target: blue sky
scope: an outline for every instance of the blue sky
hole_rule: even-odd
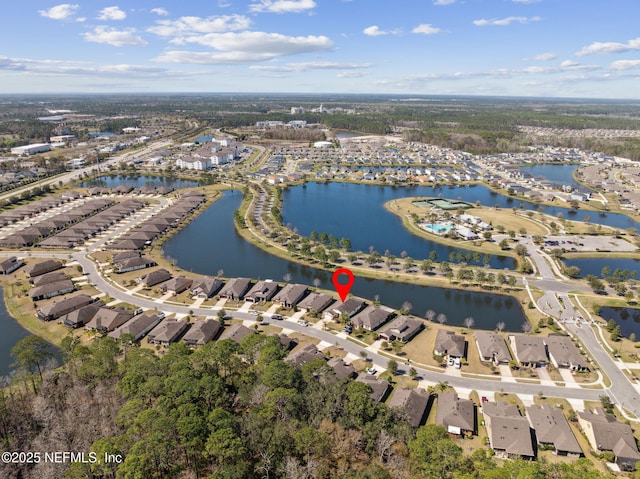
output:
[[[638,0],[170,0],[71,0],[67,3],[26,0],[5,3],[0,39],[0,93],[165,92],[255,92],[444,94],[616,98],[640,98],[640,29]]]

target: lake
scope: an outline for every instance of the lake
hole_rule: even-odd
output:
[[[638,276],[638,269],[640,265],[640,260],[631,258],[607,258],[601,257],[599,258],[565,258],[561,261],[567,266],[577,266],[581,272],[580,277],[584,277],[591,274],[602,278],[601,272],[604,266],[608,266],[612,274],[615,269],[635,271]]]
[[[585,189],[585,187],[576,182],[573,177],[573,174],[581,165],[561,164],[535,164],[537,165],[524,166],[520,167],[521,170],[528,173],[537,178],[543,178],[557,185],[570,185],[575,188]]]
[[[300,265],[269,254],[248,242],[235,232],[232,213],[241,205],[242,195],[238,192],[225,192],[224,196],[208,208],[188,225],[165,243],[163,249],[165,255],[183,269],[199,274],[216,275],[221,269],[225,277],[245,277],[282,281],[285,275],[291,275],[291,282],[311,285],[316,278],[320,280],[320,287],[333,290],[330,272]],[[428,309],[446,314],[450,325],[462,325],[465,318],[470,316],[475,319],[475,327],[481,329],[494,329],[497,323],[503,321],[508,331],[519,331],[526,317],[518,301],[511,296],[472,292],[356,277],[352,290],[352,294],[371,300],[377,296],[383,304],[399,309],[406,300],[413,305],[411,312],[422,317]]]
[[[199,186],[199,182],[192,180],[187,180],[175,177],[144,175],[134,174],[128,175],[118,174],[116,175],[109,175],[101,176],[97,178],[82,182],[79,186],[86,188],[94,187],[113,188],[124,185],[131,186],[135,188],[140,188],[145,186],[160,187],[169,187],[177,189],[184,188],[191,188]]]
[[[620,307],[603,306],[600,310],[599,315],[600,316],[607,321],[612,319],[620,326],[623,336],[627,338],[633,333],[640,338],[640,309]],[[604,334],[608,334],[606,330]]]

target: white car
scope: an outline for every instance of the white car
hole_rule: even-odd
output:
[[[260,313],[257,311],[252,311],[254,310],[250,311],[249,310],[249,314],[253,316],[258,316]]]
[[[455,358],[454,365],[456,369],[461,369],[461,362],[460,358]]]
[[[375,375],[377,372],[377,370],[373,367],[371,367],[367,369],[366,372],[371,375]]]

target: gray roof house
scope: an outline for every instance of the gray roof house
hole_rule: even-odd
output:
[[[359,313],[352,317],[351,321],[353,326],[357,328],[363,328],[372,331],[378,328],[387,321],[393,312],[393,310],[385,307],[370,305]]]
[[[99,309],[93,317],[85,326],[86,329],[93,329],[110,332],[122,325],[133,317],[133,313],[130,311],[122,309],[112,309],[105,307]]]
[[[346,313],[349,318],[351,318],[366,306],[366,301],[358,298],[348,298],[345,302],[337,301],[324,311],[323,318],[326,320],[334,320],[340,317],[342,313]]]
[[[456,393],[452,392],[438,394],[438,401],[436,419],[436,424],[445,428],[451,434],[472,436],[476,428],[476,423],[475,404],[470,400],[460,399]]]
[[[22,260],[14,256],[1,260],[0,265],[0,274],[7,275],[19,268],[25,264]]]
[[[547,363],[547,358],[545,345],[542,337],[522,335],[510,335],[509,340],[511,347],[518,362],[521,366],[528,367],[545,367]]]
[[[395,391],[388,403],[388,407],[397,407],[406,409],[408,422],[415,428],[423,424],[426,418],[428,405],[429,405],[430,394],[423,389],[419,388],[408,389],[400,388]]]
[[[105,305],[103,301],[96,301],[96,302],[89,304],[67,314],[62,319],[64,324],[69,327],[74,328],[78,328],[84,326],[89,321],[90,321],[100,308]]]
[[[507,458],[521,457],[527,459],[535,458],[536,454],[534,447],[533,437],[529,422],[526,418],[521,416],[518,407],[513,404],[509,404],[505,402],[485,402],[483,405],[483,414],[490,444],[498,457]]]
[[[337,357],[332,357],[334,358],[329,359],[327,363],[334,371],[336,375],[336,377],[340,379],[349,378],[353,379],[357,374],[356,370],[352,365],[347,363],[341,358]]]
[[[209,318],[204,320],[195,320],[188,332],[183,336],[182,340],[189,346],[195,347],[196,346],[201,346],[212,340],[222,328],[221,323],[213,319]]]
[[[193,280],[184,276],[178,276],[169,280],[163,284],[162,289],[163,291],[172,292],[177,295],[187,290],[192,284]]]
[[[108,334],[108,336],[118,340],[123,334],[129,334],[133,336],[136,341],[142,338],[149,332],[161,321],[161,317],[155,314],[140,314],[118,327]]]
[[[68,276],[62,271],[55,271],[53,272],[47,273],[33,278],[28,281],[35,286],[43,286],[43,285],[61,281],[68,279]]]
[[[90,296],[85,294],[79,294],[44,306],[38,311],[37,316],[44,321],[50,321],[58,318],[78,309],[91,303],[95,300]]]
[[[146,286],[146,287],[150,287],[171,279],[171,274],[165,269],[160,269],[151,271],[135,279],[137,282]]]
[[[138,256],[127,258],[120,261],[114,263],[113,271],[117,273],[123,273],[147,268],[152,267],[158,265],[155,261],[150,258],[143,256]]]
[[[249,328],[245,326],[240,323],[237,323],[224,330],[218,339],[219,341],[227,339],[230,339],[240,344],[243,338],[251,334],[256,334],[256,331]]]
[[[271,281],[258,281],[247,293],[244,298],[245,301],[254,302],[253,303],[270,301],[276,293],[278,288],[278,283]]]
[[[292,352],[285,358],[286,362],[299,367],[304,365],[317,359],[326,359],[325,355],[313,344],[309,344]]]
[[[47,260],[25,267],[25,274],[30,278],[54,271],[63,268],[63,264],[61,262],[53,260]]]
[[[465,356],[466,348],[466,344],[465,337],[461,335],[457,335],[452,331],[441,329],[439,329],[436,338],[434,348],[434,353],[439,356],[447,356],[456,358],[462,358]]]
[[[237,300],[242,298],[248,290],[251,284],[251,280],[247,278],[233,278],[228,281],[219,293],[220,298],[226,298],[234,300]]]
[[[298,304],[307,293],[308,291],[308,286],[301,284],[286,284],[273,298],[273,302],[281,305],[286,308],[291,308]]]
[[[335,301],[331,295],[323,293],[312,292],[308,295],[298,303],[298,310],[306,312],[313,312],[320,313]]]
[[[190,288],[191,294],[202,298],[209,298],[213,296],[223,287],[224,283],[218,279],[208,276],[206,276],[201,278],[194,280]]]
[[[370,395],[372,399],[374,404],[377,404],[385,399],[390,389],[390,385],[389,382],[383,379],[379,379],[375,376],[364,373],[360,373],[356,379],[356,381],[365,383],[369,386],[371,390]]]
[[[640,454],[632,429],[628,424],[624,424],[617,421],[615,416],[611,414],[607,414],[602,408],[595,408],[593,412],[589,409],[578,413],[578,421],[581,427],[588,439],[591,446],[596,452],[611,451],[614,453],[616,464],[624,471],[631,471],[635,470],[636,463],[640,460]]]
[[[424,324],[421,320],[407,316],[401,315],[392,320],[391,323],[379,331],[379,336],[383,339],[389,341],[398,340],[402,342],[407,342],[423,329]]]
[[[567,368],[574,371],[587,370],[588,366],[586,361],[569,337],[564,335],[553,334],[543,338],[546,345],[549,357],[554,366],[558,368]]]
[[[34,287],[29,291],[29,295],[32,300],[35,301],[65,294],[74,291],[75,287],[71,280],[65,278],[64,280],[46,284],[41,286]]]
[[[512,358],[508,348],[504,339],[501,335],[483,331],[477,331],[474,336],[481,360],[486,361],[491,361],[497,364],[508,364]]]
[[[527,415],[530,425],[535,431],[536,440],[539,445],[553,445],[556,454],[568,456],[579,457],[582,455],[582,451],[577,440],[572,432],[568,422],[562,411],[558,408],[555,408],[547,404],[541,406],[533,405],[526,408]]]
[[[189,328],[191,326],[184,320],[166,319],[156,326],[147,336],[147,341],[151,344],[160,344],[167,347],[170,343],[178,341]]]

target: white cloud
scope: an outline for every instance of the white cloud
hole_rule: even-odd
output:
[[[333,45],[330,39],[324,36],[307,36],[291,37],[276,33],[254,32],[248,32],[236,33],[214,33],[198,36],[186,37],[181,39],[184,44],[193,43],[212,48],[214,51],[207,52],[175,51],[168,51],[153,60],[162,62],[209,64],[232,64],[265,61],[280,57],[319,51],[329,50]]]
[[[104,21],[114,20],[115,21],[119,20],[123,20],[127,17],[126,13],[117,6],[113,6],[109,7],[106,7],[101,10],[97,18]]]
[[[163,36],[189,35],[199,33],[221,33],[231,31],[247,29],[250,25],[251,21],[247,17],[240,15],[229,15],[225,16],[211,17],[204,18],[192,16],[185,16],[175,20],[160,20],[156,22],[156,26],[151,27],[147,29],[148,32]]]
[[[372,36],[395,35],[401,34],[401,30],[398,29],[394,30],[381,30],[377,25],[373,25],[366,28],[362,31],[365,35]]]
[[[532,17],[514,16],[510,16],[502,19],[484,19],[474,20],[473,24],[477,26],[507,26],[514,22],[516,23],[525,24],[533,22],[540,21],[541,17],[536,16]]]
[[[578,56],[585,56],[595,54],[608,54],[625,52],[629,51],[640,50],[640,37],[632,39],[625,43],[613,42],[595,42],[583,48],[575,54]]]
[[[360,71],[345,71],[347,72],[342,72],[337,75],[338,78],[360,78],[366,75],[364,73]]]
[[[165,8],[161,7],[157,7],[159,8],[154,8],[150,10],[151,12],[156,14],[160,16],[166,16],[168,15],[168,11]]]
[[[167,69],[158,67],[148,67],[126,64],[102,65],[86,62],[79,62],[52,60],[37,60],[21,58],[0,57],[0,70],[24,71],[31,74],[52,75],[64,75],[89,76],[96,75],[100,76],[111,75],[118,77],[125,75],[146,77],[153,76],[163,77],[170,73]]]
[[[559,64],[563,68],[578,67],[580,64],[574,61],[570,60],[565,60]]]
[[[442,30],[429,24],[423,24],[416,26],[412,31],[412,33],[428,35],[431,35],[441,33]]]
[[[546,53],[539,54],[534,56],[533,58],[534,60],[543,61],[548,61],[557,58],[557,55],[551,52],[544,52]]]
[[[614,70],[625,70],[629,69],[640,68],[640,60],[620,60],[613,62],[609,67]]]
[[[79,5],[75,4],[60,4],[45,10],[38,10],[39,14],[44,17],[56,20],[66,20],[71,18],[75,12],[79,9]]]
[[[260,0],[259,3],[250,4],[250,11],[260,13],[260,12],[279,13],[300,13],[315,8],[316,4],[314,0]]]
[[[319,61],[315,62],[301,62],[291,63],[280,66],[272,66],[268,65],[264,66],[250,66],[251,69],[260,71],[277,72],[303,72],[316,69],[325,70],[353,70],[370,68],[375,65],[372,63],[344,63],[334,62]]]
[[[104,26],[97,26],[93,32],[88,32],[84,34],[84,39],[89,42],[102,43],[120,47],[121,46],[141,46],[149,44],[139,36],[135,35],[136,31],[133,29],[118,30]]]
[[[441,6],[443,6],[452,4],[456,2],[456,0],[435,0],[434,3],[434,5]]]

